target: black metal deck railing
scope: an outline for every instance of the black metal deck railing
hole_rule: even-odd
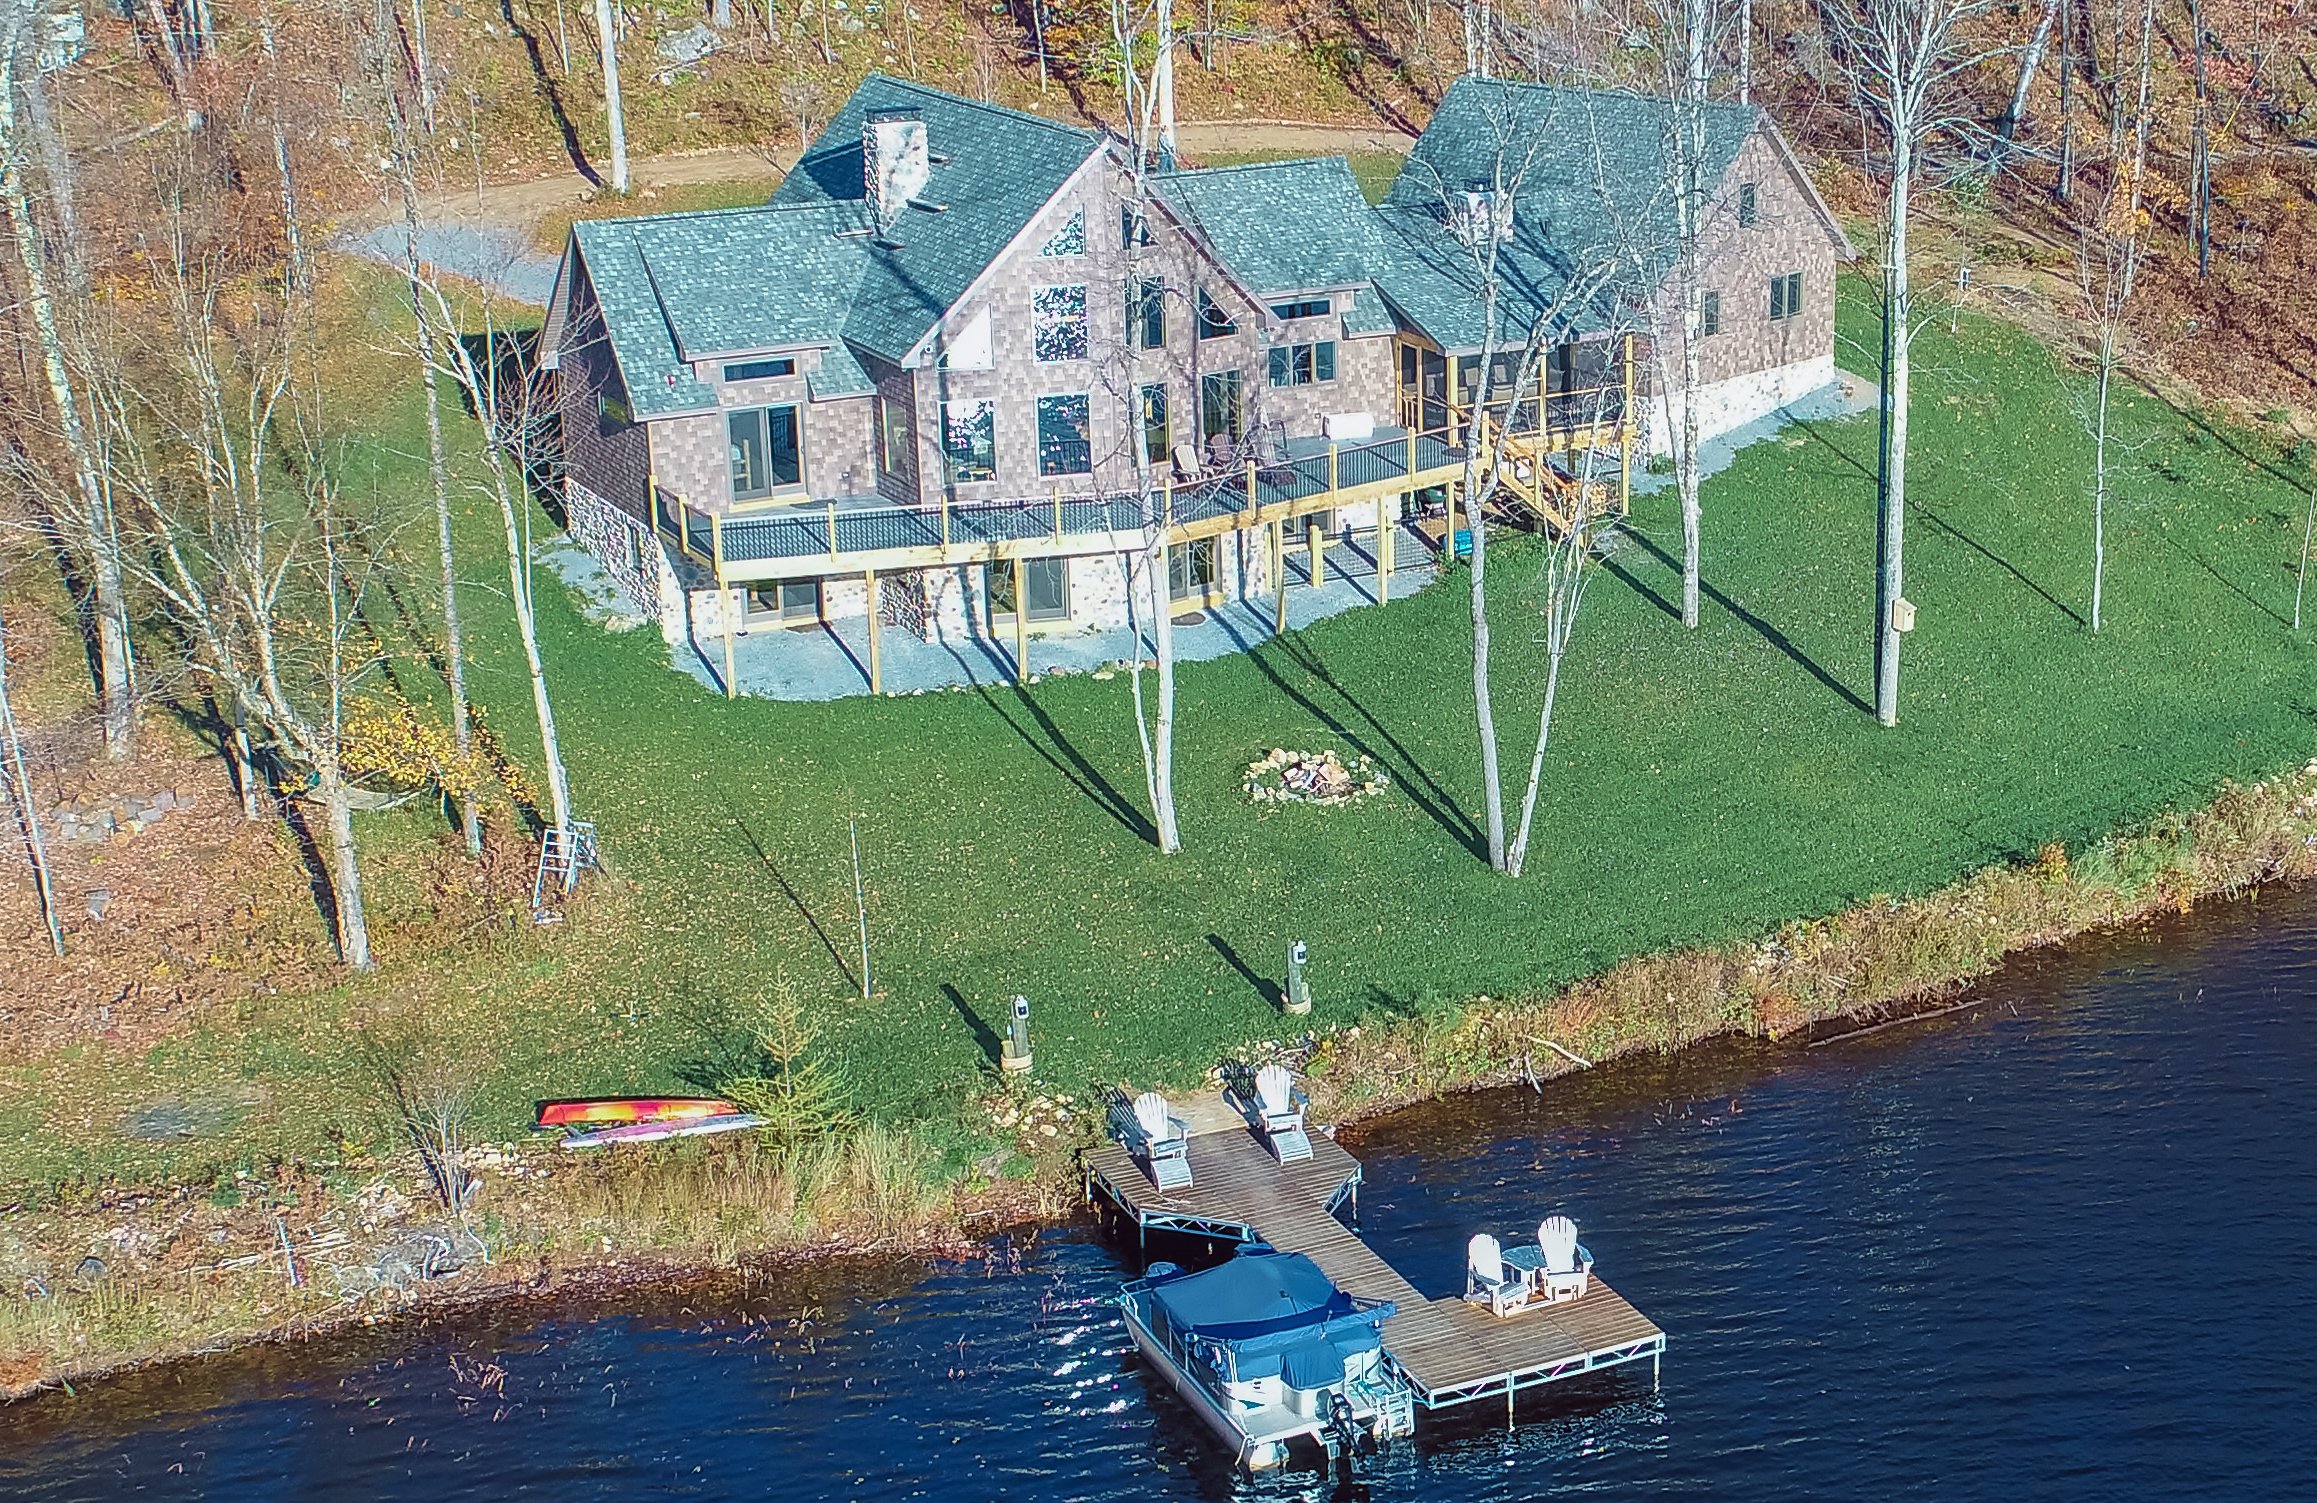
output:
[[[1135,493],[947,503],[934,505],[812,503],[771,513],[725,517],[719,528],[722,562],[733,565],[815,557],[839,558],[895,550],[993,544],[1185,526],[1336,491],[1399,480],[1453,463],[1445,436],[1404,432],[1351,444],[1293,440],[1285,458]]]

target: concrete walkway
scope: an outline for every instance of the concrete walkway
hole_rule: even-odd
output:
[[[867,620],[855,616],[811,627],[762,632],[736,640],[735,678],[741,694],[784,700],[828,700],[869,693]],[[946,644],[931,643],[902,628],[887,626],[880,633],[882,683],[886,694],[917,694],[1012,682],[1012,636]],[[1300,554],[1290,554],[1289,625],[1291,630],[1377,601],[1375,564],[1369,544],[1348,545],[1338,541],[1326,550],[1326,583],[1311,589]],[[1177,618],[1174,653],[1178,662],[1209,660],[1249,649],[1273,637],[1273,600],[1233,601]],[[1131,632],[1124,628],[1030,632],[1027,669],[1032,682],[1051,676],[1121,669],[1136,651]],[[1398,601],[1433,580],[1438,570],[1422,537],[1404,528],[1396,539],[1390,594]],[[711,633],[675,651],[676,666],[721,694],[724,643]],[[1143,655],[1150,654],[1146,630]]]

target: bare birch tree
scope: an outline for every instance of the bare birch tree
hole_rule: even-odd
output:
[[[1139,627],[1129,674],[1157,845],[1163,854],[1182,850],[1172,771],[1176,700],[1175,659],[1167,539],[1172,519],[1163,514],[1133,404],[1139,384],[1134,367],[1136,340],[1123,340],[1127,364],[1123,389],[1145,536],[1140,564],[1148,594],[1156,681],[1156,713],[1145,720]],[[1126,287],[1141,291],[1141,255],[1152,202],[1150,175],[1153,164],[1172,155],[1171,57],[1173,21],[1171,0],[1158,0],[1148,9],[1139,9],[1134,0],[1112,0],[1112,31],[1120,55],[1128,131],[1129,210],[1135,230],[1122,236]],[[1147,78],[1140,60],[1147,33],[1154,56]]]
[[[35,886],[37,900],[52,949],[60,957],[66,953],[36,800],[23,755],[21,729],[16,719],[8,685],[8,652],[4,619],[0,621],[0,739],[5,739],[8,800],[15,813]]]
[[[2078,414],[2093,442],[2092,551],[2088,626],[2096,635],[2103,621],[2106,515],[2111,497],[2111,442],[2110,407],[2113,384],[2124,358],[2129,326],[2126,314],[2150,219],[2143,205],[2144,146],[2135,144],[2127,161],[2125,141],[2144,142],[2145,121],[2119,112],[2112,123],[2106,190],[2095,217],[2077,227],[2078,288],[2082,315],[2092,343],[2093,389],[2087,401],[2077,401]],[[2154,0],[2143,0],[2136,68],[2138,83],[2133,110],[2144,113],[2150,107],[2154,21]]]
[[[107,757],[118,760],[133,754],[135,734],[133,663],[119,531],[88,431],[66,327],[52,292],[42,218],[30,176],[19,98],[33,67],[35,5],[29,0],[0,0],[0,209],[8,219],[24,292],[24,310],[46,384],[52,435],[70,475],[70,485],[48,488],[49,516],[88,593],[95,637],[98,693]],[[67,244],[66,255],[78,256],[77,245]]]
[[[629,168],[623,107],[621,98],[617,50],[617,27],[613,0],[596,0],[596,18],[611,161],[611,190],[624,196],[629,190]]]
[[[1664,411],[1673,421],[1672,448],[1682,527],[1682,622],[1692,630],[1699,626],[1702,576],[1700,429],[1697,395],[1701,386],[1701,277],[1712,216],[1706,177],[1707,118],[1711,109],[1712,61],[1722,50],[1731,18],[1715,0],[1649,0],[1649,37],[1658,58],[1666,104],[1663,135],[1676,240],[1673,279],[1680,313],[1656,344],[1666,392]]]
[[[1547,413],[1541,365],[1553,346],[1569,338],[1632,266],[1623,244],[1565,245],[1556,292],[1540,304],[1533,289],[1538,267],[1515,264],[1515,220],[1521,195],[1532,179],[1549,170],[1570,170],[1601,201],[1603,220],[1621,234],[1633,204],[1619,212],[1597,148],[1589,159],[1572,159],[1570,141],[1599,140],[1592,133],[1555,134],[1550,120],[1522,118],[1522,103],[1507,91],[1485,112],[1491,139],[1487,178],[1474,184],[1431,183],[1440,217],[1464,264],[1459,270],[1480,312],[1478,372],[1469,412],[1456,410],[1452,388],[1450,424],[1462,430],[1463,472],[1459,486],[1469,544],[1468,590],[1473,638],[1473,677],[1489,862],[1497,870],[1512,873],[1492,683],[1492,639],[1487,589],[1489,510],[1504,491],[1514,457],[1488,413],[1500,405],[1507,421],[1527,402]]]
[[[1941,135],[1966,134],[1973,128],[1968,113],[1949,100],[1955,81],[2004,48],[1977,49],[1971,34],[1992,0],[1825,0],[1829,30],[1846,67],[1867,137],[1880,139],[1880,152],[1869,149],[1885,183],[1878,487],[1878,553],[1876,624],[1876,715],[1883,725],[1896,725],[1902,621],[1904,517],[1912,340],[1916,332],[1909,272],[1911,196],[1927,145]]]

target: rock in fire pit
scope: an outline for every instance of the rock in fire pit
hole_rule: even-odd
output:
[[[1374,767],[1368,757],[1360,756],[1348,767],[1334,750],[1314,753],[1276,748],[1247,767],[1244,784],[1248,797],[1255,803],[1303,803],[1326,806],[1342,805],[1382,793],[1390,786],[1388,776]]]

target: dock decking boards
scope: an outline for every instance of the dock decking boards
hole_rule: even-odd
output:
[[[1361,1298],[1394,1300],[1399,1310],[1383,1327],[1384,1344],[1392,1364],[1427,1409],[1472,1401],[1663,1353],[1665,1334],[1596,1275],[1583,1299],[1537,1306],[1500,1318],[1458,1297],[1430,1298],[1419,1291],[1333,1214],[1340,1204],[1356,1201],[1361,1165],[1331,1138],[1314,1135],[1312,1159],[1282,1166],[1249,1127],[1195,1133],[1191,1140],[1192,1186],[1161,1192],[1125,1146],[1111,1142],[1086,1151],[1084,1162],[1089,1198],[1105,1200],[1141,1228],[1264,1243],[1311,1257],[1337,1286]]]

